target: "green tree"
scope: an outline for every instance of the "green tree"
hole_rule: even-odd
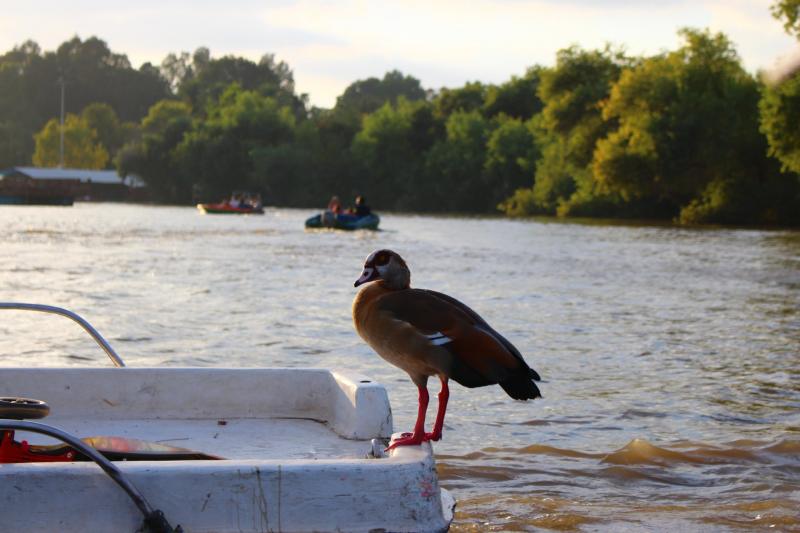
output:
[[[226,195],[235,189],[250,189],[257,185],[261,178],[254,173],[253,153],[256,149],[288,143],[292,140],[296,122],[291,107],[280,105],[277,99],[265,96],[255,91],[244,90],[236,84],[232,84],[220,97],[218,101],[207,107],[207,119],[195,121],[192,130],[188,132],[177,148],[177,153],[182,167],[206,193],[215,196]]]
[[[563,204],[575,194],[576,187],[575,182],[568,172],[565,157],[566,151],[564,138],[543,127],[543,118],[540,113],[526,123],[536,148],[541,154],[535,166],[534,174],[535,178],[533,187],[525,187],[519,188],[498,207],[509,216],[522,216],[535,214],[554,215],[565,210]]]
[[[159,72],[168,84],[173,93],[177,93],[180,86],[189,82],[194,76],[194,71],[189,52],[184,51],[179,54],[173,53],[169,53],[162,61],[160,65]]]
[[[332,194],[351,196],[357,193],[355,183],[355,172],[356,166],[353,155],[350,149],[354,138],[361,126],[361,120],[353,116],[341,113],[336,110],[330,110],[314,108],[311,114],[310,121],[313,125],[317,135],[317,142],[315,146],[314,156],[317,163],[317,172],[318,186],[321,191],[313,203],[318,204],[324,204]]]
[[[101,169],[105,167],[109,157],[108,153],[102,145],[98,142],[96,133],[83,118],[70,114],[66,118],[64,124],[64,166],[71,168],[94,169]],[[33,157],[33,162],[36,166],[47,167],[54,167],[59,165],[60,159],[60,146],[61,128],[58,120],[52,118],[39,133],[34,136],[36,148]]]
[[[786,32],[794,35],[800,39],[800,0],[777,0],[772,4],[771,9],[772,15],[777,19],[782,21]]]
[[[160,74],[168,84],[173,94],[177,94],[181,87],[190,83],[197,75],[205,70],[211,61],[210,50],[206,47],[198,47],[192,55],[188,52],[170,53],[162,60],[159,70]]]
[[[409,101],[424,100],[427,92],[422,88],[418,79],[405,75],[399,71],[393,70],[386,73],[382,79],[372,77],[354,82],[347,87],[342,95],[337,98],[335,109],[340,112],[349,112],[359,116],[374,112],[387,103],[394,104],[402,97]]]
[[[357,193],[366,195],[374,206],[412,209],[416,193],[414,181],[419,174],[421,161],[415,146],[414,123],[415,114],[425,103],[420,101],[412,102],[401,97],[395,105],[387,102],[375,112],[364,117],[363,127],[354,139],[351,150],[357,165],[356,175]]]
[[[763,90],[763,95],[760,104],[760,129],[768,139],[769,154],[780,161],[784,171],[800,173],[800,135],[797,126],[800,115],[800,73],[796,73],[790,78],[777,85],[767,85]],[[800,0],[778,0],[772,6],[772,14],[777,19],[783,21],[785,30],[800,40]]]
[[[39,122],[38,113],[29,107],[25,94],[26,90],[23,80],[18,74],[18,68],[15,63],[7,62],[0,62],[0,169],[20,164],[29,161],[34,147],[32,132],[36,131],[34,125]]]
[[[598,193],[592,172],[591,163],[597,141],[602,138],[612,129],[614,124],[603,117],[601,105],[608,97],[623,68],[632,62],[624,55],[609,48],[599,51],[586,51],[574,46],[558,51],[556,67],[540,71],[539,97],[544,104],[540,119],[536,120],[537,138],[542,151],[542,159],[537,163],[533,197],[539,199],[542,210],[550,213],[554,208],[559,215],[591,215],[608,214],[614,201]]]
[[[193,196],[193,180],[176,156],[176,149],[192,126],[190,108],[186,103],[172,100],[162,100],[151,107],[146,117],[141,122],[141,138],[125,145],[121,150],[117,159],[118,172],[123,176],[136,175],[145,181],[154,199],[168,202],[183,203],[191,201]]]
[[[138,71],[132,68],[127,56],[112,52],[103,40],[93,37],[83,41],[78,36],[60,45],[54,54],[46,54],[44,59],[48,67],[48,74],[52,80],[49,86],[43,87],[39,90],[47,90],[51,96],[46,99],[51,101],[50,109],[57,110],[59,105],[56,82],[62,76],[66,84],[66,101],[67,111],[75,113],[93,103],[105,103],[110,105],[122,120],[139,120],[153,103],[168,95],[168,86],[155,68],[148,64],[143,65]],[[56,116],[56,111],[49,116]]]
[[[325,182],[320,179],[319,173],[320,165],[318,159],[320,151],[318,130],[310,120],[299,124],[292,133],[292,138],[279,144],[263,145],[254,148],[250,153],[253,163],[253,185],[261,191],[271,204],[302,207],[318,206],[331,191]]]
[[[479,213],[488,212],[494,209],[492,188],[484,173],[484,168],[486,161],[486,146],[490,131],[490,123],[476,110],[471,111],[457,111],[451,114],[446,123],[446,137],[435,144],[427,154],[425,161],[425,175],[427,175],[429,196],[433,202],[437,211],[455,211]]]
[[[98,142],[99,142],[110,156],[109,163],[112,163],[117,153],[126,140],[126,133],[129,134],[120,122],[116,114],[110,105],[102,103],[93,103],[83,109],[80,116],[87,124],[92,129],[96,132]]]
[[[93,37],[84,41],[76,37],[59,46],[58,50],[44,52],[34,41],[27,41],[0,56],[0,167],[30,163],[34,149],[33,134],[42,129],[47,121],[60,115],[60,79],[65,83],[65,108],[67,113],[78,113],[85,107],[93,103],[107,103],[123,121],[139,121],[151,105],[169,94],[167,85],[151,65],[145,64],[138,70],[133,69],[124,55],[113,53],[102,40]]]
[[[768,181],[775,180],[774,167],[765,159],[766,143],[758,131],[758,84],[743,68],[732,44],[723,34],[686,29],[680,32],[686,44],[675,52],[650,58],[623,73],[604,108],[604,117],[619,124],[617,128],[597,144],[593,168],[599,190],[618,195],[624,202],[619,211],[661,217],[678,216],[685,222],[762,222]]]
[[[423,101],[426,97],[426,92],[421,86],[419,80],[395,70],[385,73],[382,79],[374,77],[356,81],[349,85],[337,99],[335,107],[330,110],[314,110],[312,116],[319,129],[320,139],[320,179],[328,185],[329,189],[348,196],[363,192],[365,166],[355,163],[351,149],[356,135],[361,129],[364,117],[382,108],[385,104],[396,105],[401,98],[410,101]],[[426,142],[424,136],[420,141]]]
[[[518,118],[512,118],[502,114],[495,119],[497,125],[489,135],[486,147],[486,156],[483,173],[488,183],[490,196],[487,201],[493,206],[497,206],[517,190],[533,183],[535,164],[540,155],[529,127]]]
[[[531,67],[523,77],[512,77],[510,81],[498,86],[489,86],[486,92],[483,110],[487,117],[492,117],[502,114],[523,120],[527,120],[540,112],[543,105],[537,94],[541,74],[543,71],[542,67]]]
[[[40,47],[34,41],[26,41],[0,57],[0,168],[29,163],[35,147],[33,134],[41,129],[46,121],[43,111],[31,97],[31,72],[40,70],[39,66],[42,61],[42,53]]]
[[[297,118],[306,117],[306,104],[304,96],[297,96],[294,91],[294,82],[292,72],[286,63],[276,61],[273,54],[265,54],[258,63],[240,57],[226,56],[213,60],[207,50],[202,48],[195,52],[189,74],[182,77],[179,83],[178,95],[189,103],[196,113],[203,112],[206,108],[213,107],[233,83],[245,90],[257,92],[262,95],[275,99],[280,106],[288,106]]]
[[[768,139],[770,155],[776,157],[782,164],[785,171],[800,173],[800,131],[797,126],[800,122],[800,75],[796,75],[792,78],[776,87],[765,87],[760,105],[761,115],[761,130]]]
[[[440,90],[433,100],[434,109],[436,117],[444,121],[452,114],[459,111],[466,112],[482,109],[485,105],[487,92],[487,87],[479,82],[469,82],[462,87],[453,89],[444,88]]]

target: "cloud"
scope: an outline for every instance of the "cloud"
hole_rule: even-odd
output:
[[[642,11],[610,9],[608,3],[572,2],[567,3],[479,0],[470,3],[467,10],[462,3],[449,0],[430,2],[412,0],[401,5],[392,3],[338,2],[334,11],[330,11],[330,3],[319,0],[303,0],[268,10],[271,22],[286,27],[302,27],[340,41],[329,46],[318,43],[300,48],[282,50],[281,56],[288,58],[297,71],[307,68],[337,70],[342,74],[341,91],[349,82],[369,76],[379,76],[393,67],[422,79],[424,86],[435,88],[459,85],[469,80],[499,83],[535,64],[552,64],[557,50],[577,43],[587,48],[603,47],[608,41],[620,44],[634,42],[633,53],[653,53],[676,44],[675,32],[680,25],[677,15],[671,24],[669,9],[650,9],[647,15],[652,19],[660,17],[661,24],[654,28],[641,22]],[[618,7],[627,3],[616,0],[611,5]]]
[[[169,52],[190,51],[206,45],[215,57],[232,53],[255,60],[270,52],[293,69],[298,90],[309,93],[314,104],[330,107],[349,83],[396,68],[420,79],[425,87],[457,86],[472,80],[498,84],[536,64],[553,65],[557,50],[576,44],[588,49],[599,48],[608,43],[623,45],[631,55],[652,54],[675,48],[679,43],[677,29],[687,26],[725,32],[735,42],[746,67],[752,71],[791,47],[792,41],[769,13],[770,0],[665,0],[649,3],[627,0],[474,0],[468,3],[455,0],[418,0],[370,2],[366,0],[230,0],[224,3],[208,0],[113,2],[106,0],[74,0],[70,1],[41,0],[35,3],[19,2],[5,9],[0,22],[0,51],[33,37],[44,49],[53,49],[76,33],[84,38],[94,35],[104,39],[115,52],[126,53],[136,66],[146,61],[158,64]]]

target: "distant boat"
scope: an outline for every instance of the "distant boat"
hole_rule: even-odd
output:
[[[207,204],[197,204],[198,210],[205,214],[264,214],[263,207],[253,207],[249,206],[241,207],[234,207],[226,203],[209,203]]]
[[[360,217],[353,214],[344,213],[336,214],[330,211],[325,212],[312,216],[305,221],[305,228],[326,228],[346,230],[356,230],[360,229],[377,230],[380,222],[380,217],[373,213]]]

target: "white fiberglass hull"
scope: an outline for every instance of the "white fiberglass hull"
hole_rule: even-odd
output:
[[[431,446],[400,447],[385,458],[368,458],[373,439],[386,439],[392,431],[391,413],[385,389],[365,378],[312,369],[116,368],[52,368],[30,369],[5,368],[0,371],[0,396],[20,396],[48,401],[52,414],[42,422],[80,437],[110,435],[163,443],[223,457],[219,460],[156,461],[128,461],[115,463],[153,506],[162,510],[172,525],[181,525],[185,532],[340,531],[446,531],[452,518],[453,499],[439,487]],[[2,464],[0,468],[0,522],[3,530],[20,532],[61,531],[133,532],[142,525],[141,513],[122,490],[93,462]],[[46,444],[55,442],[46,437],[18,432],[17,439]]]

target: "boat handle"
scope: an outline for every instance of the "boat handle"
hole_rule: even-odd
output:
[[[36,311],[60,315],[71,319],[80,325],[83,329],[89,333],[96,342],[100,345],[116,367],[124,367],[126,366],[122,359],[96,329],[86,320],[77,314],[66,309],[54,306],[38,304],[19,303],[9,302],[0,302],[0,309]]]

